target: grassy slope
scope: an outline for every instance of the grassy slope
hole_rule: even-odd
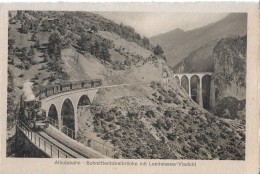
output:
[[[192,52],[183,60],[180,63],[173,67],[173,71],[178,72],[179,72],[178,70],[182,69],[182,72],[213,72],[214,70],[213,50],[217,43],[217,41],[212,41]]]

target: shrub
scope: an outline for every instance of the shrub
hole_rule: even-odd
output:
[[[156,123],[153,125],[159,129],[163,129],[162,128],[167,126],[165,126],[165,122],[164,119],[160,118],[158,119],[157,119]]]
[[[165,103],[171,103],[172,101],[170,97],[168,96],[166,96],[164,100]]]
[[[36,65],[37,63],[33,58],[30,62],[31,65]]]
[[[37,48],[41,47],[41,44],[39,39],[37,39],[34,45],[35,48]]]
[[[25,62],[24,64],[25,66],[23,67],[27,70],[30,69],[31,65],[29,62]]]
[[[105,114],[104,116],[104,120],[107,120],[105,121],[110,122],[115,119],[114,115],[112,114]]]
[[[167,117],[171,118],[173,115],[172,111],[167,110],[164,112],[164,116]]]
[[[130,59],[126,59],[124,62],[125,65],[130,67],[132,63]]]
[[[22,70],[26,68],[25,67],[24,63],[19,63],[21,64],[16,65],[16,67]]]
[[[157,107],[155,108],[160,112],[162,112],[162,110],[159,106]]]
[[[164,52],[160,45],[157,45],[154,49],[154,54],[157,55],[162,55]]]
[[[168,133],[167,136],[168,139],[172,141],[175,141],[177,137],[176,135],[172,133]]]
[[[17,77],[23,78],[24,76],[24,74],[21,74]]]
[[[155,117],[154,111],[153,110],[149,110],[144,114],[149,118]]]
[[[165,126],[166,130],[167,130],[171,129],[173,125],[170,119],[168,117],[165,121]]]
[[[124,64],[119,62],[120,61],[116,61],[112,63],[114,71],[115,70],[124,70],[125,69]]]

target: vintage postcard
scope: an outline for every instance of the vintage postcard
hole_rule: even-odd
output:
[[[43,4],[6,4],[1,6],[1,75],[1,121],[2,125],[1,158],[1,172],[6,173],[83,173],[90,170],[94,173],[197,173],[201,174],[228,173],[258,173],[259,159],[259,143],[257,134],[259,123],[258,71],[259,63],[259,22],[258,3],[67,3]]]

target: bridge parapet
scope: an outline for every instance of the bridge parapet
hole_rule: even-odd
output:
[[[53,143],[49,141],[45,138],[36,132],[33,131],[24,124],[24,123],[20,121],[19,120],[17,125],[18,127],[32,144],[33,144],[40,150],[45,153],[48,157],[55,158],[76,158],[77,156],[70,154],[67,152],[66,152]]]
[[[28,141],[41,152],[44,156],[52,158],[110,158],[106,155],[104,155],[94,149],[87,147],[80,143],[67,137],[64,139],[65,134],[64,136],[57,135],[62,133],[57,130],[53,132],[51,127],[50,125],[50,129],[46,132],[37,132],[33,131],[29,128],[22,122],[18,121],[17,125],[17,129],[26,137],[27,141]],[[108,154],[112,156],[113,158],[114,154]],[[46,133],[48,132],[52,132],[52,134]]]
[[[181,77],[185,75],[186,77],[191,78],[193,76],[197,76],[201,78],[206,75],[210,75],[210,76],[214,73],[212,72],[195,72],[193,73],[174,73],[174,77],[176,77],[176,76],[180,78],[181,80]]]

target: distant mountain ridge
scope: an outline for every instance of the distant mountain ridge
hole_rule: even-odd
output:
[[[240,36],[246,35],[247,31],[247,13],[233,13],[228,15],[224,18],[214,23],[209,24],[203,27],[187,31],[184,31],[178,28],[166,33],[151,37],[150,39],[152,43],[156,43],[161,45],[165,53],[167,60],[171,66],[175,66],[179,63],[192,52],[201,47],[212,41],[227,37]]]

